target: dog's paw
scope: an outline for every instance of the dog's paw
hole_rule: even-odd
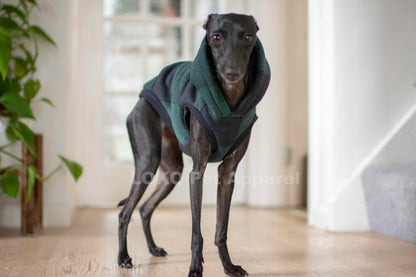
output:
[[[133,267],[132,260],[128,255],[122,255],[124,256],[119,256],[118,261],[118,263],[119,267],[124,268],[131,268]]]
[[[237,265],[232,265],[224,267],[224,273],[230,276],[248,276],[248,274],[241,266]]]
[[[193,270],[191,269],[188,275],[188,277],[200,277],[204,276],[202,274],[202,270]]]
[[[195,252],[192,253],[192,258],[189,272],[188,277],[202,277],[203,267],[204,259],[202,255],[202,252],[193,253]]]
[[[149,250],[150,254],[156,257],[163,257],[167,255],[167,252],[162,248],[158,247],[154,246],[156,247],[149,248]]]

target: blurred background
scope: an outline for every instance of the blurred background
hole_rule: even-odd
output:
[[[66,172],[60,172],[44,186],[44,226],[69,226],[75,207],[113,207],[128,194],[133,176],[133,160],[125,126],[126,117],[136,103],[143,84],[158,73],[166,65],[177,61],[193,59],[204,36],[202,25],[208,14],[234,12],[254,15],[260,28],[258,35],[262,42],[271,67],[272,79],[268,92],[258,107],[259,119],[254,128],[248,152],[240,165],[232,204],[260,207],[294,208],[314,226],[335,231],[353,231],[388,228],[397,225],[389,220],[398,214],[407,227],[393,231],[413,230],[401,237],[409,240],[415,233],[414,212],[415,182],[412,164],[416,159],[414,143],[416,138],[415,112],[416,108],[416,2],[411,0],[350,1],[300,0],[99,0],[38,0],[40,10],[34,12],[33,21],[44,28],[55,40],[58,48],[40,45],[38,76],[43,81],[42,93],[53,100],[58,109],[53,116],[39,108],[36,112],[39,118],[34,127],[45,135],[45,172],[52,171],[56,152],[64,153],[81,163],[85,173],[75,186]],[[162,205],[189,205],[188,175],[191,161],[186,157],[184,177]],[[0,225],[14,227],[19,226],[19,200],[3,198],[0,204]],[[216,163],[207,169],[203,200],[205,205],[214,205],[216,201]]]

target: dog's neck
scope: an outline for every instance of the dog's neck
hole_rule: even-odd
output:
[[[236,109],[235,108],[242,99],[244,97],[247,83],[247,74],[239,81],[235,83],[230,83],[226,81],[218,74],[217,73],[217,77],[221,86],[221,89],[225,99],[230,109],[231,110]]]

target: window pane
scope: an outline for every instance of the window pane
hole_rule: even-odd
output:
[[[104,35],[105,39],[104,52],[104,90],[107,92],[132,92],[137,91],[143,86],[144,68],[143,63],[142,49],[144,26],[138,24],[105,22],[104,25]]]
[[[106,16],[110,16],[126,14],[135,14],[139,13],[140,9],[140,0],[104,0],[104,15]]]
[[[182,53],[182,45],[180,28],[171,26],[152,24],[148,24],[148,32],[149,36],[148,43],[149,46],[147,60],[147,78],[151,78],[158,74],[162,68],[171,63],[179,61]]]
[[[177,17],[181,15],[180,12],[181,0],[151,0],[150,3],[150,13],[155,15],[169,17]]]
[[[138,95],[136,96],[107,96],[103,98],[104,112],[104,127],[105,143],[104,150],[106,162],[115,163],[131,163],[133,158],[126,127],[126,120],[128,115],[131,111],[138,100]]]
[[[199,19],[203,20],[207,18],[208,14],[213,13],[219,13],[220,11],[220,0],[213,0],[209,1],[203,0],[192,0],[191,3],[191,17],[195,19]]]

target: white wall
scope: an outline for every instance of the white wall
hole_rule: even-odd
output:
[[[251,178],[248,184],[247,199],[247,204],[254,206],[271,206],[284,207],[300,205],[301,199],[300,183],[296,179],[299,167],[297,163],[306,152],[307,101],[306,92],[307,76],[306,72],[307,64],[306,54],[307,50],[307,39],[306,18],[307,4],[306,0],[262,0],[249,2],[249,11],[253,13],[260,27],[259,36],[262,41],[271,69],[271,80],[269,88],[264,98],[257,108],[259,119],[253,129],[252,137],[247,155],[248,165],[248,174]],[[285,165],[284,151],[286,147],[292,147],[294,164]],[[293,183],[289,178],[294,178]],[[293,126],[296,122],[297,126]]]
[[[37,120],[35,124],[35,129],[44,134],[44,175],[50,172],[58,165],[59,161],[55,154],[61,154],[70,159],[74,159],[71,152],[67,151],[67,139],[72,139],[67,128],[67,123],[77,110],[68,110],[67,100],[70,90],[70,65],[69,54],[71,50],[71,38],[68,33],[70,27],[69,22],[69,1],[52,1],[42,0],[38,2],[40,9],[34,13],[33,19],[35,23],[43,27],[51,36],[57,44],[57,49],[43,43],[40,48],[38,68],[38,76],[42,83],[43,87],[42,93],[53,101],[57,109],[52,109],[45,105],[39,105],[35,111],[37,115]],[[73,197],[73,193],[75,184],[67,170],[61,170],[51,179],[44,184],[44,226],[68,226],[71,222],[72,213],[74,204]]]
[[[416,18],[414,14],[416,2],[411,0],[389,1],[390,0],[370,1],[356,0],[352,1],[310,0],[309,26],[310,44],[309,50],[310,104],[310,158],[309,223],[322,228],[341,231],[354,230],[365,230],[369,228],[360,177],[363,170],[372,160],[390,132],[408,111],[416,101],[413,85],[416,77]]]
[[[286,168],[286,175],[291,176],[299,176],[299,181],[292,184],[287,184],[287,197],[289,206],[301,206],[306,204],[306,189],[307,191],[305,160],[308,150],[307,148],[308,144],[308,116],[307,112],[308,102],[308,84],[307,63],[308,59],[307,50],[307,0],[290,0],[288,3],[288,16],[287,46],[288,50],[287,69],[287,83],[288,81],[286,110],[287,110],[286,145],[290,151],[287,155]]]
[[[68,32],[68,1],[56,1],[38,0],[40,10],[34,9],[31,19],[32,23],[40,26],[55,40],[57,47],[55,48],[39,39],[39,56],[36,77],[40,79],[42,86],[38,96],[51,98],[55,105],[55,109],[43,103],[34,104],[34,111],[37,121],[32,124],[34,131],[44,135],[44,175],[50,172],[59,164],[58,153],[72,158],[71,153],[67,153],[66,143],[68,138],[67,127],[67,111],[69,116],[76,111],[68,111],[66,101],[69,91],[69,68],[68,55],[70,46]],[[44,183],[44,226],[68,226],[71,220],[73,205],[73,191],[74,183],[71,179],[68,172],[61,170],[48,181]],[[2,215],[0,219],[0,226],[20,227],[20,196],[16,199],[8,199],[0,202],[0,210]],[[16,153],[20,153],[20,149],[16,148]]]
[[[265,52],[271,68],[271,80],[267,93],[257,107],[258,120],[253,128],[250,144],[247,152],[248,168],[248,175],[250,178],[247,189],[247,204],[254,206],[287,206],[287,190],[286,183],[271,179],[284,174],[284,165],[282,155],[283,150],[285,146],[286,112],[285,105],[286,101],[287,81],[287,8],[287,1],[283,0],[276,1],[260,0],[260,1],[249,1],[249,10],[257,20],[260,29],[258,35],[263,44]]]

